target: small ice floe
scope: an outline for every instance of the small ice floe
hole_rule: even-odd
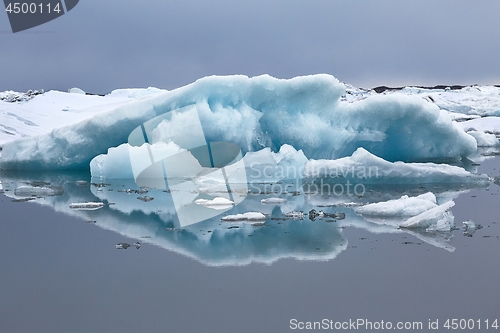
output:
[[[79,210],[96,210],[101,208],[105,205],[104,204],[103,202],[87,202],[83,203],[71,203],[69,206],[70,209]]]
[[[282,204],[287,202],[287,199],[283,198],[272,197],[270,198],[266,198],[261,200],[261,203],[264,204],[277,205]]]
[[[14,195],[21,197],[36,197],[57,196],[61,195],[65,192],[62,187],[50,186],[52,187],[40,186],[18,186],[14,191]]]
[[[88,182],[84,180],[78,180],[77,182],[76,180],[76,184],[79,186],[83,186],[81,187],[86,186],[88,185]]]
[[[301,211],[291,211],[293,212],[286,213],[285,216],[290,219],[297,220],[303,220],[304,218],[304,213]]]
[[[143,201],[144,202],[149,202],[155,199],[153,198],[155,197],[145,196],[141,196],[136,199]]]
[[[23,198],[10,200],[13,202],[17,202],[15,203],[22,202],[26,202],[37,199],[36,197],[27,197]]]
[[[478,230],[482,228],[482,225],[478,224],[477,224],[471,220],[467,220],[463,222],[463,232],[464,236],[471,237],[472,237],[474,233]]]
[[[321,219],[326,218],[331,218],[339,220],[345,219],[345,213],[341,212],[330,213],[326,213],[321,210],[318,213],[315,209],[311,209],[313,210],[310,210],[308,215],[310,220],[313,221],[317,218]]]
[[[117,191],[120,192],[124,192],[130,194],[132,193],[137,194],[144,194],[148,193],[148,190],[144,189],[135,190],[133,189],[121,189]]]
[[[228,222],[248,222],[252,223],[259,222],[263,222],[266,220],[266,216],[262,213],[258,212],[245,212],[247,213],[233,215],[229,215],[222,217],[221,221]]]
[[[124,242],[116,244],[116,249],[126,249],[131,246],[130,244],[126,243],[122,243]]]
[[[138,249],[141,247],[141,243],[140,242],[136,242],[133,244],[137,250]]]
[[[228,199],[221,197],[217,197],[211,200],[205,199],[197,199],[194,204],[205,206],[214,209],[218,210],[222,210],[227,209],[233,207],[234,203],[234,202]]]
[[[455,204],[452,200],[443,204],[430,209],[418,215],[412,217],[400,224],[400,228],[417,229],[424,229],[427,231],[450,231],[453,227],[453,216],[449,211]]]
[[[382,220],[387,220],[391,219],[404,221],[407,218],[418,215],[431,209],[437,207],[436,198],[432,192],[427,192],[427,193],[414,197],[409,197],[405,195],[400,198],[383,202],[368,204],[354,209],[357,214],[359,214],[372,221],[376,218]]]

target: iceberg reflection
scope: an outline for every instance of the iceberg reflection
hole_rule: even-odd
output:
[[[140,244],[152,244],[189,257],[211,266],[244,265],[255,263],[270,264],[282,258],[291,258],[299,260],[332,260],[349,246],[343,230],[350,227],[361,228],[376,234],[389,234],[407,233],[427,243],[451,251],[455,250],[450,242],[453,235],[454,221],[451,211],[443,212],[450,229],[400,228],[391,216],[364,216],[356,212],[365,204],[399,199],[405,194],[412,197],[430,190],[434,193],[438,206],[448,203],[466,190],[444,190],[428,189],[422,186],[400,190],[367,191],[363,197],[337,196],[326,193],[305,193],[300,182],[281,183],[281,189],[286,188],[286,192],[273,193],[271,184],[261,184],[258,191],[244,193],[232,192],[231,198],[240,197],[239,205],[228,204],[228,193],[219,188],[208,194],[192,188],[162,189],[139,188],[133,180],[111,180],[104,183],[90,180],[87,173],[53,173],[39,174],[1,172],[0,179],[5,195],[15,200],[26,199],[50,207],[56,211],[94,222],[98,226],[136,240]],[[186,213],[197,215],[197,208],[212,211],[212,216],[198,223],[184,225],[179,221],[178,208],[179,197],[185,202]],[[254,212],[265,215],[265,220],[251,221],[230,220],[226,222],[221,219],[225,216],[249,213]],[[80,210],[69,208],[73,205],[102,202],[102,208],[94,210]],[[154,200],[139,200],[146,195]],[[176,191],[177,203],[173,198],[172,191]],[[426,227],[433,222],[427,218]],[[216,207],[220,203],[224,208]],[[196,201],[204,197],[204,201]]]

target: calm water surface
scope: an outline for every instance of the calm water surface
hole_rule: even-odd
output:
[[[446,319],[500,320],[500,219],[500,187],[493,183],[487,188],[464,191],[454,199],[456,204],[452,210],[458,229],[446,237],[419,238],[411,234],[376,226],[355,215],[349,207],[317,207],[325,201],[290,197],[289,204],[307,211],[312,208],[345,213],[347,218],[334,221],[319,220],[286,220],[276,206],[263,208],[252,202],[240,209],[259,208],[269,215],[266,226],[244,225],[232,231],[218,220],[196,225],[187,232],[166,221],[168,212],[157,213],[157,209],[133,211],[134,205],[147,205],[132,195],[122,200],[127,194],[112,186],[100,188],[74,183],[84,175],[58,177],[65,194],[24,202],[13,202],[11,197],[2,195],[0,199],[0,332],[291,332],[290,321],[319,321],[326,319],[340,322],[361,319],[377,322],[423,322],[423,331],[428,331],[428,320],[444,323]],[[104,198],[114,204],[95,211],[71,211],[68,207],[71,202],[98,201]],[[500,158],[483,161],[478,170],[491,176],[500,176]],[[463,234],[462,222],[469,219],[483,226],[470,237]],[[142,247],[116,250],[116,244],[122,242],[132,244],[139,241]],[[22,182],[21,178],[11,175],[1,178],[5,189],[9,182]],[[158,205],[160,197],[149,203]],[[53,179],[51,186],[59,185]]]

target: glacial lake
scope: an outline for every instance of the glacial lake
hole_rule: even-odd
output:
[[[457,229],[447,234],[432,235],[381,226],[365,220],[353,212],[348,200],[338,203],[335,198],[322,197],[311,198],[298,191],[289,191],[283,206],[305,214],[301,217],[286,217],[282,205],[263,205],[260,200],[271,196],[265,193],[246,199],[234,212],[259,211],[267,215],[265,223],[242,224],[222,222],[219,217],[184,228],[168,221],[175,218],[167,207],[170,193],[157,191],[142,192],[128,184],[92,184],[88,174],[35,174],[2,172],[0,176],[5,193],[0,197],[1,220],[0,225],[0,332],[298,332],[300,323],[330,321],[340,323],[361,320],[377,323],[422,323],[422,329],[407,330],[429,332],[428,323],[439,321],[441,332],[447,319],[473,320],[473,332],[486,330],[485,324],[500,320],[500,218],[500,187],[492,182],[487,188],[440,190],[436,197],[452,198],[455,203],[452,212]],[[12,193],[23,184],[51,190],[50,195],[34,199],[29,195],[14,201]],[[500,157],[489,157],[476,168],[492,177],[500,177]],[[88,201],[105,202],[105,207],[93,210],[70,209],[69,204]],[[405,192],[378,193],[379,201],[397,198]],[[462,223],[468,219],[483,227],[474,231],[464,230]],[[330,215],[311,219],[308,212],[313,209]],[[119,243],[131,245],[126,249],[116,249]],[[137,200],[148,196],[155,200]]]

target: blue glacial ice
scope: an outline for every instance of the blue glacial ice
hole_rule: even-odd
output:
[[[42,169],[49,170],[72,169],[88,169],[90,161],[98,155],[106,153],[111,148],[126,144],[132,131],[151,119],[188,106],[196,108],[196,117],[181,113],[164,120],[153,129],[148,143],[168,142],[187,135],[193,123],[200,123],[207,142],[231,142],[239,146],[243,154],[269,148],[276,153],[284,143],[302,151],[308,159],[333,159],[349,156],[361,146],[387,161],[429,161],[439,159],[459,159],[475,152],[477,145],[476,140],[465,132],[439,107],[419,97],[407,96],[373,96],[351,103],[341,102],[346,87],[332,76],[322,74],[283,80],[266,75],[250,78],[245,76],[209,77],[203,78],[189,85],[170,91],[158,91],[119,103],[78,122],[53,129],[48,133],[3,143],[0,167],[4,169]],[[37,100],[38,96],[27,103]]]

